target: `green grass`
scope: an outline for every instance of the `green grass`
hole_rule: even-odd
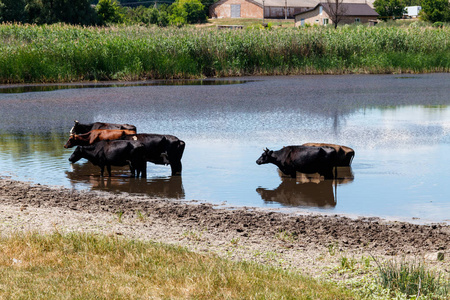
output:
[[[377,262],[378,266],[381,285],[388,290],[398,291],[408,296],[429,296],[430,299],[446,299],[450,294],[450,282],[449,278],[444,276],[442,273],[427,269],[423,264],[404,261],[399,262],[390,261],[381,263]]]
[[[209,255],[203,255],[190,252],[183,248],[154,243],[123,239],[118,237],[78,233],[58,234],[17,233],[0,239],[0,298],[5,299],[165,299],[354,299],[352,292],[344,288],[339,288],[335,284],[319,282],[292,272],[247,262],[234,262]]]
[[[261,29],[250,26],[242,30],[219,30],[214,28],[165,28],[134,26],[112,27],[84,27],[64,25],[30,25],[2,24],[0,30],[0,83],[41,82],[64,82],[88,80],[135,80],[153,78],[193,78],[256,75],[335,74],[358,73],[391,73],[448,72],[450,68],[450,28],[419,27],[415,26],[387,27],[342,26],[337,29],[320,27]]]

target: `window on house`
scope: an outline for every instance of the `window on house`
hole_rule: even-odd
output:
[[[323,11],[323,7],[321,6],[319,6],[319,15],[322,15]]]
[[[328,18],[324,18],[323,21],[323,25],[328,25],[329,21],[329,19]]]
[[[360,23],[360,18],[355,18],[355,23]]]

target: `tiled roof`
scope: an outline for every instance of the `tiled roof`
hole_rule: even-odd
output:
[[[377,17],[378,13],[368,5],[367,4],[357,3],[348,3],[347,2],[339,4],[342,5],[342,11],[345,13],[342,15],[353,16],[370,16]],[[330,14],[329,2],[323,2],[319,4],[322,5],[325,11],[329,14]]]

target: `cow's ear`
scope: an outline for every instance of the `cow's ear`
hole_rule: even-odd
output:
[[[270,150],[268,153],[268,155],[272,155],[273,154],[273,150]]]

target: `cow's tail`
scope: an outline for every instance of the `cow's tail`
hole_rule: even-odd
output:
[[[181,160],[182,157],[184,152],[185,146],[185,142],[181,140],[180,139],[178,148],[179,150],[179,159]]]

